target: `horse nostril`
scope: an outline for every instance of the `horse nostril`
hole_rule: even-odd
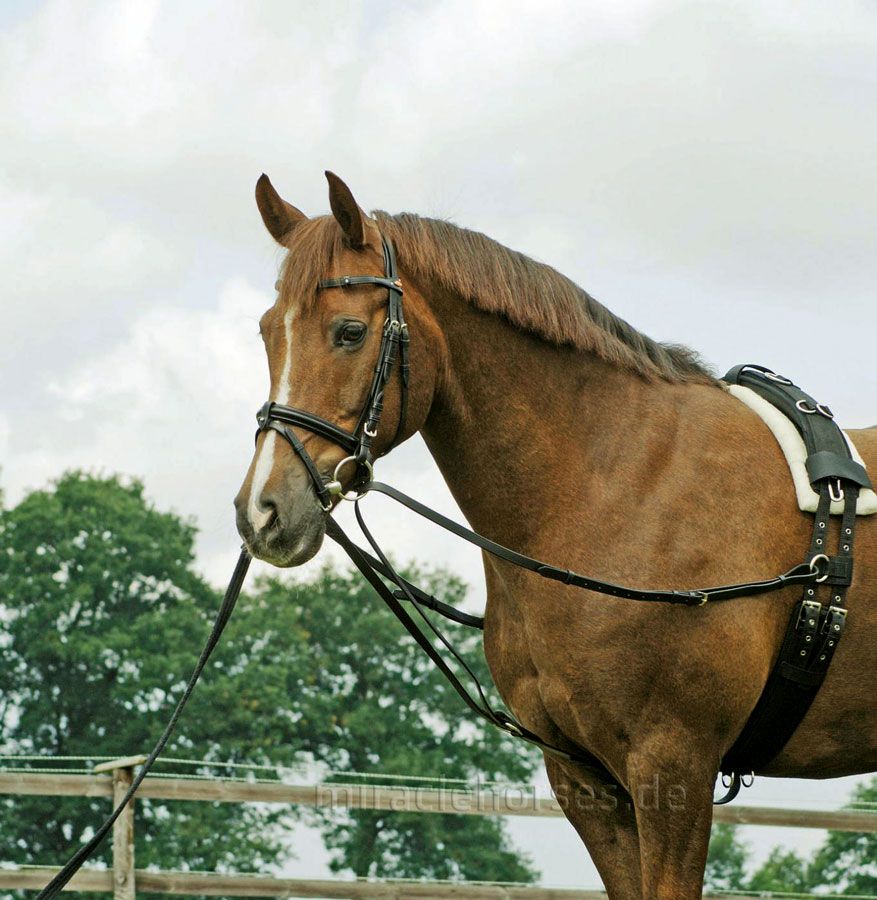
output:
[[[257,527],[257,531],[262,531],[269,530],[277,524],[279,517],[278,508],[274,499],[269,496],[263,496],[259,504],[260,520]]]

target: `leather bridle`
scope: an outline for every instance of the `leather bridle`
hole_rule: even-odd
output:
[[[408,327],[404,319],[402,303],[403,289],[396,268],[395,252],[391,243],[382,237],[384,276],[362,275],[346,276],[318,281],[318,290],[339,288],[346,289],[364,285],[377,285],[387,289],[387,314],[383,326],[380,346],[369,392],[355,428],[351,433],[315,414],[268,400],[257,413],[258,428],[256,436],[270,429],[281,435],[290,445],[305,466],[323,510],[329,512],[334,495],[353,500],[356,494],[344,494],[340,478],[343,469],[349,462],[356,465],[353,486],[372,480],[372,444],[377,435],[383,410],[385,389],[391,378],[398,358],[400,377],[400,411],[395,434],[388,448],[394,447],[402,435],[407,415],[409,368],[408,348],[409,342]],[[331,479],[325,480],[303,443],[288,426],[303,428],[342,447],[349,454],[336,465]]]

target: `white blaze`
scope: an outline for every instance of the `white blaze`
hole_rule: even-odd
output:
[[[257,454],[248,503],[248,514],[251,524],[257,532],[264,528],[270,518],[271,512],[262,508],[259,501],[273,467],[275,446],[278,435],[273,429],[268,431]],[[290,400],[291,384],[292,352],[291,352],[293,311],[289,309],[284,317],[285,354],[281,376],[276,397],[269,398],[282,405],[288,405]]]

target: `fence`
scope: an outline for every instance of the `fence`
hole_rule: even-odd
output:
[[[279,878],[260,875],[134,870],[135,814],[133,802],[113,827],[113,870],[82,870],[72,881],[69,889],[113,893],[116,900],[133,900],[136,891],[189,895],[259,897],[357,898],[396,898],[400,900],[453,897],[477,900],[597,900],[606,896],[600,891],[499,884]],[[137,797],[170,800],[272,803],[430,813],[546,817],[562,817],[562,811],[555,799],[527,793],[513,795],[492,790],[416,787],[407,785],[323,783],[308,785],[226,779],[209,780],[190,778],[151,776],[143,782]],[[121,798],[132,781],[133,769],[144,757],[132,757],[99,764],[91,775],[18,770],[0,771],[0,794]],[[715,808],[714,821],[722,823],[829,829],[856,832],[877,832],[877,813],[857,810],[809,810],[738,806]],[[55,867],[0,868],[0,889],[40,889],[57,872]]]

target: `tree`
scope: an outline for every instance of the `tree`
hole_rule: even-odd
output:
[[[826,840],[810,859],[804,859],[793,851],[780,846],[774,847],[767,858],[751,876],[746,876],[749,866],[749,847],[738,838],[736,826],[718,825],[713,828],[704,886],[710,889],[798,895],[813,890],[845,895],[864,895],[877,894],[877,834],[839,831],[830,831]],[[877,802],[877,778],[854,789],[848,808],[873,808]]]
[[[713,890],[745,890],[746,865],[748,848],[738,837],[736,827],[732,825],[719,824],[714,826],[712,831],[704,880],[704,887]]]
[[[194,572],[194,526],[149,505],[140,483],[69,473],[48,490],[33,492],[14,508],[0,511],[0,647],[0,744],[3,752],[120,757],[150,749],[180,694],[218,606],[220,597]],[[461,701],[358,578],[326,568],[305,582],[269,577],[243,597],[167,751],[169,755],[286,766],[306,763],[344,772],[361,771],[500,780],[529,778],[537,759],[532,751],[466,716]],[[533,880],[534,872],[510,846],[500,822],[474,817],[319,811],[307,814],[324,832],[336,869],[372,874]],[[260,870],[286,853],[276,822],[295,813],[229,804],[138,802],[137,863],[172,868]],[[47,864],[60,863],[106,814],[106,802],[9,797],[0,801],[0,860]],[[464,584],[443,573],[411,573],[425,578],[428,589],[452,603],[463,599]],[[471,665],[487,678],[478,636],[450,627]]]
[[[816,853],[812,861],[810,871],[810,886],[828,888],[837,893],[856,895],[877,894],[877,834],[836,831],[830,831],[824,844]],[[877,777],[854,789],[847,808],[865,808],[874,809],[877,804]]]
[[[260,583],[255,608],[238,622],[239,632],[246,621],[248,634],[304,634],[311,665],[296,674],[285,661],[280,666],[283,688],[271,697],[269,703],[298,711],[307,718],[308,728],[288,714],[272,725],[264,719],[265,739],[297,741],[314,758],[341,772],[391,772],[417,775],[441,773],[448,779],[525,780],[532,774],[536,758],[527,745],[509,739],[500,732],[466,714],[462,701],[357,575],[325,569],[310,583],[290,585],[276,578]],[[489,818],[357,811],[350,813],[319,814],[336,870],[350,870],[359,875],[515,880],[533,880],[534,872],[509,847],[501,822]],[[478,633],[453,624],[443,626],[481,680],[490,683]],[[447,601],[459,605],[465,594],[463,582],[447,574],[409,571],[407,575]],[[264,653],[275,658],[278,651],[265,648]]]
[[[806,861],[790,850],[777,846],[771,852],[765,861],[753,875],[746,886],[749,891],[794,893],[808,891],[810,884]]]
[[[0,643],[0,745],[5,753],[95,757],[128,755],[152,747],[183,687],[218,603],[217,594],[192,571],[194,528],[173,515],[156,511],[145,499],[141,484],[69,473],[50,490],[32,492],[16,508],[0,511]],[[175,807],[173,827],[163,820],[163,804],[138,803],[138,865],[160,864],[212,869],[225,864],[255,869],[275,859],[280,848],[276,840],[264,837],[267,814],[248,807],[198,804],[198,810]],[[63,862],[108,812],[106,801],[5,796],[0,803],[0,859],[49,865]],[[216,727],[207,717],[188,716],[169,750],[178,754],[204,746]],[[249,751],[246,735],[219,729],[231,755]],[[106,861],[110,849],[105,845],[96,856]]]

